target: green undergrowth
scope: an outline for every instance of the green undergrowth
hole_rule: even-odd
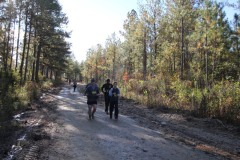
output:
[[[121,88],[121,93],[125,98],[132,99],[142,104],[152,108],[167,109],[171,111],[177,111],[183,113],[189,113],[194,116],[201,117],[208,117],[217,118],[229,123],[236,124],[240,124],[240,83],[238,82],[224,81],[213,83],[210,87],[206,88],[202,88],[196,83],[189,81],[184,81],[177,79],[171,81],[167,81],[159,78],[155,78],[147,81],[144,81],[135,79],[131,79],[125,84],[120,86]]]
[[[36,101],[39,99],[42,94],[42,93],[51,88],[55,85],[54,84],[51,80],[47,80],[40,83],[38,83],[30,81],[26,82],[23,86],[17,84],[9,85],[8,84],[9,88],[4,88],[1,84],[3,94],[1,94],[0,109],[0,122],[3,122],[7,120],[12,118],[13,115],[23,111],[27,109],[30,106],[31,102]]]

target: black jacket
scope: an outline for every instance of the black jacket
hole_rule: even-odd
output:
[[[106,83],[101,87],[101,91],[107,96],[109,95],[109,90],[114,86],[110,83]]]

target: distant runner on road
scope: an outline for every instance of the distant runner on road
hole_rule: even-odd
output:
[[[88,111],[89,119],[91,119],[89,120],[94,119],[94,114],[96,111],[97,106],[97,102],[99,91],[99,89],[96,83],[95,84],[95,79],[93,79],[95,78],[91,79],[91,83],[89,84],[88,85],[86,89],[85,94],[87,97]]]
[[[75,80],[73,84],[74,91],[74,93],[77,87],[77,82]]]

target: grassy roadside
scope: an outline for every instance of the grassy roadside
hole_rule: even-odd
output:
[[[21,87],[16,87],[15,85],[14,91],[11,87],[9,90],[9,94],[5,96],[5,97],[2,101],[2,106],[0,112],[0,159],[1,159],[6,156],[7,156],[8,152],[14,143],[15,144],[17,143],[16,142],[19,137],[22,133],[26,131],[26,124],[25,126],[23,121],[23,123],[19,123],[13,116],[19,114],[30,111],[32,111],[36,110],[36,104],[38,104],[40,99],[44,92],[45,93],[51,91],[52,88],[56,87],[61,85],[62,83],[55,84],[53,81],[47,80],[49,81],[45,81],[40,84],[38,84],[34,82],[29,82],[25,85]]]

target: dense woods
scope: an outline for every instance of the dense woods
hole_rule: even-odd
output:
[[[98,44],[88,50],[86,60],[82,63],[75,61],[70,51],[71,44],[65,39],[70,38],[70,34],[62,28],[68,24],[68,19],[57,0],[0,0],[0,7],[0,116],[0,120],[10,117],[13,111],[20,109],[32,100],[37,98],[41,90],[59,82],[64,78],[71,79],[84,79],[86,83],[94,76],[100,85],[108,78],[119,82],[124,97],[134,99],[149,107],[157,107],[190,113],[196,116],[218,118],[233,123],[240,123],[240,29],[240,23],[239,16],[240,4],[239,0],[232,4],[228,3],[220,3],[214,0],[147,0],[139,2],[138,9],[129,11],[123,24],[123,29],[120,33],[121,37],[114,33],[107,38],[105,44]],[[237,12],[232,19],[228,19],[223,9],[227,5]]]
[[[0,3],[0,78],[0,120],[3,120],[11,116],[13,112],[23,108],[32,100],[38,98],[41,90],[51,86],[56,83],[59,83],[62,73],[66,73],[72,70],[69,65],[74,63],[72,56],[71,58],[70,44],[65,40],[70,37],[69,33],[62,29],[68,24],[68,19],[62,11],[61,7],[57,0],[2,0]]]
[[[82,72],[87,82],[91,77],[95,77],[99,83],[103,83],[107,77],[115,81],[121,82],[122,96],[136,100],[150,107],[155,107],[168,108],[177,111],[183,111],[197,116],[218,118],[233,123],[240,123],[240,36],[240,23],[239,18],[240,0],[234,4],[219,3],[214,0],[147,0],[139,2],[139,11],[133,10],[128,12],[123,25],[124,30],[120,32],[124,40],[121,41],[119,37],[114,33],[107,38],[105,45],[98,44],[94,47],[90,48],[87,54],[87,58],[83,65],[84,69]],[[227,19],[224,9],[228,5],[237,11],[232,20]]]

